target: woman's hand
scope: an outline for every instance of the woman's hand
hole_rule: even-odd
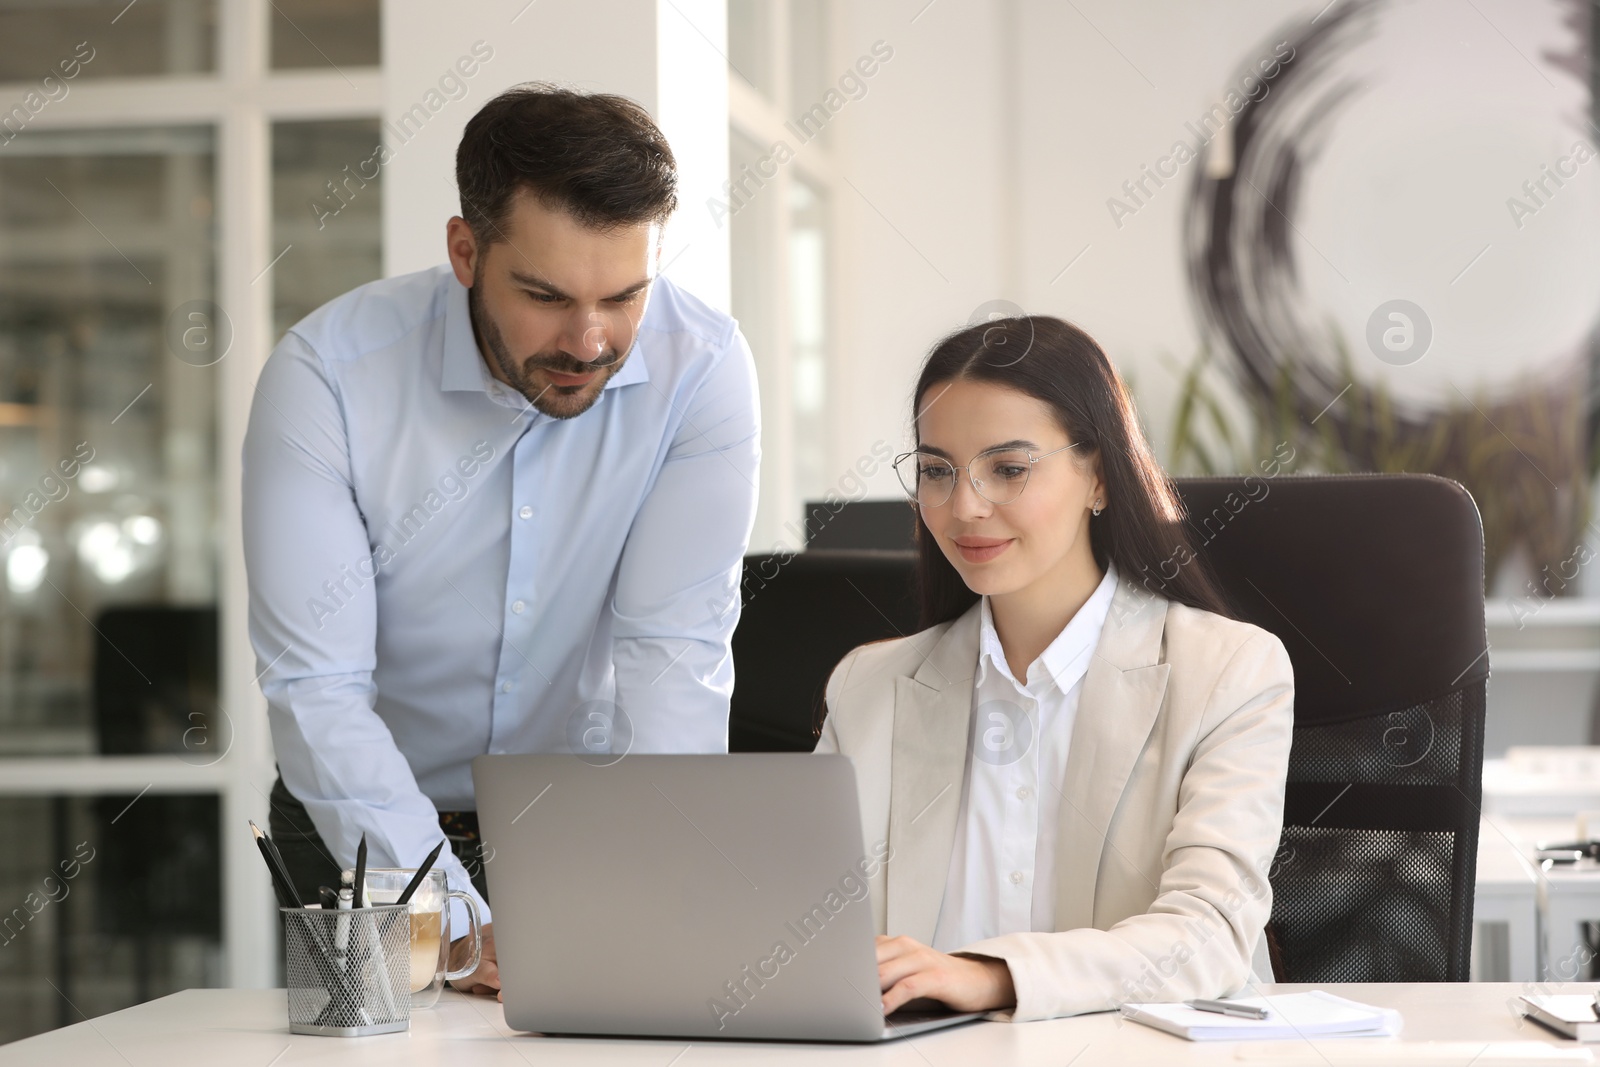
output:
[[[915,998],[932,998],[957,1011],[985,1011],[1015,1007],[1015,991],[1008,965],[1000,959],[955,956],[939,952],[908,937],[877,936],[876,947],[883,1010],[886,1016]]]

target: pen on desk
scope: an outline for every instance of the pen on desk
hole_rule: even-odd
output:
[[[1250,1019],[1263,1020],[1268,1018],[1269,1012],[1261,1007],[1223,1000],[1193,999],[1185,1002],[1187,1006],[1202,1011]]]
[[[1600,992],[1596,992],[1592,1008],[1597,1020],[1600,1020]]]
[[[446,841],[441,840],[428,855],[413,877],[396,900],[395,904],[407,904],[421,884],[442,851]]]
[[[368,847],[365,833],[363,833],[358,846],[356,863],[352,887],[353,891],[352,907],[362,908],[365,889],[364,884],[364,879],[367,863],[367,853]]]
[[[249,825],[258,847],[269,870],[281,907],[299,907],[303,906],[280,856],[272,845],[270,840],[253,821],[249,819]]]

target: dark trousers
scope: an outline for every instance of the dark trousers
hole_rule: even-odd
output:
[[[280,776],[273,785],[270,796],[270,835],[282,855],[297,892],[304,902],[316,902],[320,885],[338,889],[341,869],[348,869],[335,859],[317,831],[303,804],[289,792]],[[449,841],[452,850],[468,871],[475,889],[488,902],[488,893],[475,812],[440,812],[441,831]],[[419,864],[423,857],[419,856],[409,861],[408,866]],[[353,867],[355,858],[351,856],[348,864]]]

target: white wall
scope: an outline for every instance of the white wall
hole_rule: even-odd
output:
[[[891,5],[858,5],[845,13],[836,47],[848,58],[880,36],[897,49],[865,99],[840,114],[838,158],[845,174],[864,196],[848,191],[839,208],[844,297],[840,309],[840,364],[835,369],[835,432],[841,469],[878,437],[907,442],[910,392],[922,358],[938,336],[967,322],[980,304],[1003,298],[1030,312],[1060,315],[1090,330],[1138,384],[1152,431],[1159,437],[1172,396],[1156,353],[1189,356],[1197,343],[1177,245],[1183,193],[1174,185],[1119,232],[1112,227],[1103,201],[1171,142],[1183,120],[1202,111],[1242,51],[1296,7],[1266,0],[1224,5],[1163,1],[1131,6],[1083,1],[1074,6],[1039,0],[909,0]],[[896,495],[892,472],[879,471],[872,496]]]
[[[839,163],[878,212],[849,190],[841,207],[841,346],[835,418],[841,468],[878,436],[905,433],[909,388],[929,344],[986,300],[1007,298],[1030,312],[1060,315],[1087,328],[1134,383],[1159,456],[1164,454],[1175,383],[1161,356],[1187,363],[1201,344],[1182,260],[1181,232],[1193,163],[1118,228],[1105,202],[1158,157],[1223,93],[1244,62],[1270,54],[1288,20],[1317,16],[1327,0],[1146,0],[1141,2],[1029,0],[902,0],[847,10],[836,47],[849,58],[880,36],[897,49],[866,97],[839,115]],[[1600,137],[1582,125],[1588,93],[1577,79],[1535,68],[1529,58],[1568,46],[1557,5],[1513,0],[1401,2],[1367,56],[1370,90],[1340,125],[1307,192],[1296,246],[1308,296],[1356,339],[1373,305],[1399,295],[1422,302],[1435,319],[1435,348],[1413,368],[1389,368],[1367,357],[1361,371],[1387,379],[1397,394],[1437,400],[1482,382],[1509,382],[1570,357],[1595,316],[1600,273],[1600,166],[1587,166],[1536,216],[1517,229],[1504,202],[1579,136]],[[879,472],[873,495],[894,495],[892,474]],[[1458,281],[1455,276],[1488,244],[1490,250]]]
[[[1327,2],[1284,3],[1279,0],[1185,3],[1164,0],[1132,6],[1089,1],[1073,7],[1034,0],[1016,0],[1020,9],[1016,67],[1024,138],[1018,170],[1021,229],[1018,303],[1032,312],[1058,315],[1083,327],[1101,343],[1123,374],[1133,380],[1158,456],[1166,453],[1166,429],[1176,385],[1158,357],[1163,354],[1187,362],[1199,345],[1181,251],[1181,227],[1189,180],[1203,161],[1192,162],[1118,229],[1105,202],[1180,139],[1194,141],[1183,128],[1220,96],[1234,69],[1284,18],[1315,13]]]
[[[839,282],[835,364],[830,367],[835,468],[842,474],[882,438],[898,453],[908,440],[910,393],[921,360],[936,337],[966,322],[980,303],[1008,295],[1016,236],[1010,210],[1011,170],[1016,138],[1006,79],[1011,41],[1005,28],[1008,5],[987,0],[940,0],[917,15],[927,0],[887,4],[841,4],[834,45],[841,69],[883,39],[895,52],[870,81],[868,95],[844,108],[836,119],[836,155],[846,182],[835,206]],[[883,466],[871,481],[871,496],[899,494],[892,470]]]
[[[1366,82],[1326,142],[1312,153],[1293,242],[1308,304],[1323,310],[1355,343],[1356,367],[1366,380],[1384,379],[1398,396],[1436,405],[1461,401],[1453,387],[1507,386],[1571,357],[1594,321],[1600,284],[1600,180],[1586,168],[1538,217],[1519,229],[1505,208],[1506,198],[1581,136],[1589,92],[1578,78],[1535,68],[1529,57],[1574,46],[1555,4],[1491,0],[1473,6],[1425,0],[1391,5],[1379,30],[1351,63]],[[1182,213],[1195,163],[1118,229],[1105,202],[1178,139],[1193,141],[1182,129],[1236,80],[1238,65],[1272,55],[1285,19],[1315,16],[1324,3],[1080,4],[1126,60],[1067,6],[1023,0],[1024,127],[1032,131],[1022,175],[1024,306],[1057,312],[1084,323],[1137,377],[1151,416],[1166,413],[1173,384],[1152,357],[1163,350],[1187,360],[1199,347],[1180,256]],[[1389,367],[1360,346],[1365,321],[1375,306],[1397,296],[1418,301],[1433,319],[1434,346],[1410,368]],[[1085,243],[1092,250],[1053,287],[1046,280]],[[1151,427],[1165,437],[1166,418]]]
[[[680,211],[669,227],[663,255],[670,276],[716,307],[728,308],[727,235],[712,225],[701,205],[726,179],[727,160],[725,4],[712,0],[482,0],[469,4],[446,4],[433,0],[384,0],[383,29],[386,141],[395,155],[384,171],[384,271],[389,276],[443,263],[445,223],[460,210],[454,179],[454,153],[467,120],[495,93],[531,79],[557,81],[583,90],[613,92],[635,99],[651,111],[671,142],[680,170]],[[430,95],[458,61],[477,59],[491,53],[464,82],[467,93]],[[411,128],[393,132],[402,115],[419,103],[432,108],[422,131],[407,141]]]

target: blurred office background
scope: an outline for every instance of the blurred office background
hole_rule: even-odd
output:
[[[1174,472],[1422,470],[1462,479],[1477,497],[1489,538],[1490,757],[1514,745],[1592,744],[1600,663],[1594,326],[1600,303],[1600,182],[1593,108],[1595,8],[1585,0],[1142,0],[536,0],[0,0],[0,516],[0,881],[0,1042],[195,985],[267,985],[278,981],[269,889],[243,822],[265,819],[273,762],[245,621],[238,501],[241,438],[259,365],[294,320],[355,284],[443,261],[443,223],[456,210],[452,154],[463,123],[496,90],[537,77],[631,95],[651,107],[679,155],[683,205],[668,235],[664,273],[740,319],[759,366],[764,426],[760,511],[751,551],[798,550],[848,501],[898,496],[885,456],[907,448],[909,387],[931,341],[966,322],[1021,311],[1066,316],[1095,334],[1130,380],[1158,454]]]

